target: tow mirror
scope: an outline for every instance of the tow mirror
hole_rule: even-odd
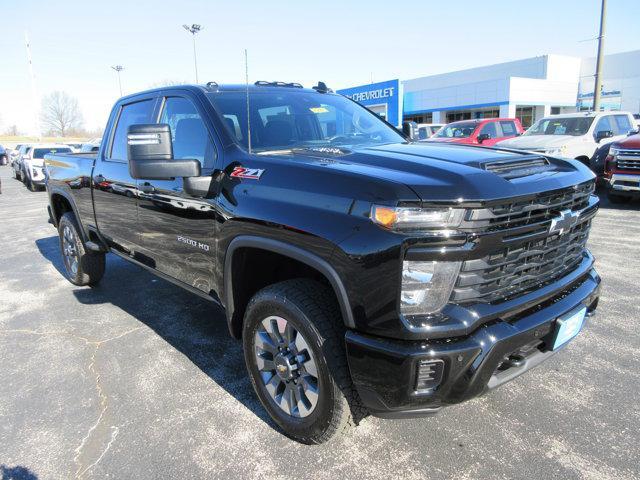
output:
[[[418,123],[411,121],[404,121],[402,124],[402,132],[407,139],[413,141],[418,139]]]
[[[612,131],[608,130],[604,130],[606,131],[598,131],[596,134],[596,142],[598,143],[602,140],[608,138],[610,138],[614,136]]]
[[[482,143],[485,141],[490,139],[491,137],[491,135],[487,133],[483,133],[483,134],[478,135],[477,139],[478,143]]]
[[[169,124],[137,124],[129,126],[127,133],[127,149],[129,164],[129,172],[134,179],[165,180],[183,177],[199,177],[201,166],[199,161],[195,159],[174,159],[173,154],[170,128]]]

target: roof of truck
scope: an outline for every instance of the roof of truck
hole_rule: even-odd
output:
[[[139,95],[153,92],[177,90],[186,90],[197,91],[207,93],[211,93],[229,91],[246,91],[247,89],[251,92],[266,91],[273,92],[282,91],[283,89],[313,93],[323,91],[316,88],[304,88],[301,84],[290,82],[269,82],[259,81],[252,84],[218,84],[215,82],[209,82],[205,84],[190,84],[165,86],[138,92],[122,98],[134,97]],[[322,93],[333,93],[332,89],[328,89]]]

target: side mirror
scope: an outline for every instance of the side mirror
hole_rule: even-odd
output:
[[[483,134],[478,135],[477,139],[478,143],[482,143],[485,141],[490,139],[491,137],[491,135],[487,133],[483,133]]]
[[[418,123],[411,121],[404,121],[402,124],[402,132],[407,139],[411,141],[418,139]]]
[[[614,136],[612,131],[598,131],[596,134],[596,142],[598,143],[602,140],[608,138],[610,138]]]
[[[134,179],[164,180],[182,177],[196,177],[200,175],[201,164],[197,159],[174,159],[173,154],[170,127],[166,124],[138,124],[129,126],[127,133],[127,150],[129,162],[129,172]]]

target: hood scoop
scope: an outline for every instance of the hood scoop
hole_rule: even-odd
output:
[[[553,169],[548,159],[540,156],[532,156],[530,157],[521,157],[516,160],[511,159],[507,160],[489,162],[482,165],[485,170],[494,173],[506,179],[522,177],[536,174]]]

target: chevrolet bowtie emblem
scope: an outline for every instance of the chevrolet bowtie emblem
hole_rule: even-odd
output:
[[[279,372],[284,373],[285,373],[287,369],[286,367],[282,365],[278,365],[277,368]]]
[[[561,235],[566,232],[570,230],[577,222],[581,212],[574,212],[570,210],[564,210],[559,213],[559,216],[552,218],[549,230],[549,234],[557,233]]]

